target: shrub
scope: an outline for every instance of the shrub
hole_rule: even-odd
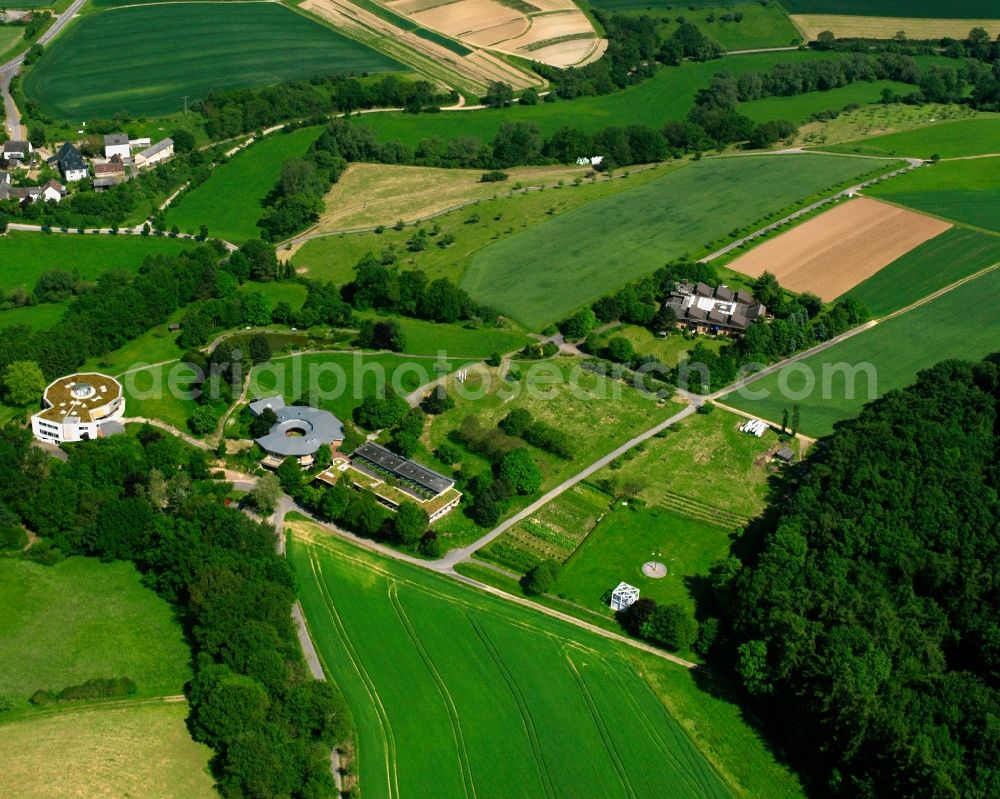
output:
[[[25,531],[19,527],[10,525],[8,526],[0,527],[0,550],[7,550],[16,551],[23,550],[28,542],[28,537]]]
[[[549,591],[555,583],[559,575],[560,565],[557,560],[549,559],[540,563],[529,571],[521,581],[523,590],[528,594],[536,596],[543,594]]]

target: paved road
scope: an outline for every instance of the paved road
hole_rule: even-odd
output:
[[[0,92],[3,96],[6,124],[10,139],[25,139],[27,135],[22,126],[20,114],[9,92],[10,79],[19,72],[24,59],[23,53],[0,66]],[[83,7],[85,0],[75,0],[63,14],[57,16],[54,23],[38,38],[37,43],[44,46],[59,34]]]

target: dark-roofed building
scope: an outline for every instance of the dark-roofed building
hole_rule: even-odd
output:
[[[87,165],[80,151],[71,142],[65,142],[53,157],[48,160],[49,165],[58,168],[64,179],[68,182],[77,182],[87,177],[88,173]]]
[[[435,496],[454,486],[454,481],[416,462],[398,455],[376,443],[368,442],[354,451],[352,460],[355,466],[369,466],[388,473],[395,478],[416,488]],[[357,460],[363,461],[360,465]]]
[[[751,323],[766,316],[766,308],[747,292],[742,290],[735,291],[725,286],[720,286],[714,289],[701,282],[696,285],[682,283],[677,285],[664,304],[674,312],[678,326],[687,327],[701,333],[724,334],[738,334],[744,332]]]
[[[315,453],[322,447],[344,439],[344,424],[330,412],[307,406],[286,406],[281,395],[253,401],[249,405],[250,414],[257,416],[270,408],[278,419],[266,434],[255,441],[268,454],[262,463],[266,466],[277,467],[286,457],[295,457],[302,466],[313,465]]]
[[[790,448],[784,447],[777,450],[774,455],[774,458],[785,463],[790,463],[794,461],[794,453]]]
[[[4,158],[9,161],[24,161],[28,159],[33,151],[33,147],[30,142],[12,140],[4,143],[2,151]]]

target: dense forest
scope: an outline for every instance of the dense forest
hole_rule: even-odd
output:
[[[205,454],[151,428],[70,448],[68,460],[60,463],[30,445],[30,432],[7,426],[0,431],[0,518],[21,522],[42,537],[28,555],[48,565],[69,554],[132,561],[144,575],[144,582],[175,606],[194,654],[194,676],[186,691],[192,709],[188,722],[193,737],[215,749],[212,767],[222,795],[228,799],[277,796],[314,799],[335,795],[329,756],[331,747],[349,735],[347,710],[333,685],[313,679],[304,664],[291,616],[296,584],[288,562],[276,553],[274,530],[223,504],[229,485],[211,481]]]
[[[731,663],[769,728],[822,796],[997,797],[1000,793],[1000,389],[1000,354],[978,363],[947,361],[921,373],[915,384],[868,405],[857,420],[843,422],[784,483],[765,516],[735,544],[736,557],[715,565],[712,572],[715,606],[701,612],[722,622],[714,656]]]

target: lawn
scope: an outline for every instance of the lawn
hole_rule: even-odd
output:
[[[292,256],[297,271],[312,279],[332,281],[341,285],[354,279],[354,265],[368,252],[394,254],[398,269],[420,268],[431,279],[446,277],[457,282],[478,251],[495,241],[559,215],[570,209],[600,198],[623,192],[657,178],[676,166],[660,166],[621,173],[612,179],[601,176],[574,186],[569,180],[564,187],[529,192],[524,188],[513,196],[506,196],[511,187],[495,188],[496,197],[482,200],[474,205],[443,214],[430,221],[396,230],[390,226],[380,233],[370,232],[332,236],[310,240]],[[423,251],[410,252],[406,244],[417,228],[423,228],[431,235],[436,224],[440,226],[439,236],[452,235],[455,241],[447,247],[429,246]],[[421,170],[420,174],[428,177],[438,174],[437,170]],[[368,197],[360,196],[354,200],[364,202]]]
[[[142,584],[140,575],[129,562],[102,563],[94,559],[74,557],[49,568],[16,558],[0,560],[0,641],[0,650],[6,654],[0,680],[0,693],[13,700],[16,711],[29,709],[27,698],[38,689],[58,689],[94,678],[129,677],[137,683],[139,698],[180,694],[186,680],[190,678],[189,651],[170,606]]]
[[[563,126],[591,132],[610,126],[622,126],[638,123],[658,128],[668,121],[684,119],[691,107],[698,90],[708,85],[715,72],[729,71],[737,75],[749,70],[766,70],[779,63],[844,57],[838,54],[809,51],[792,51],[732,56],[709,62],[687,62],[677,67],[664,67],[652,78],[628,89],[611,94],[528,106],[516,106],[503,110],[487,110],[470,113],[443,113],[428,115],[397,113],[372,114],[363,117],[359,123],[374,128],[383,140],[396,139],[415,147],[421,140],[434,136],[451,139],[461,136],[474,136],[484,140],[492,139],[504,121],[533,121],[544,135],[550,135]]]
[[[358,728],[358,770],[361,788],[367,798],[402,796],[466,797],[473,788],[480,798],[517,796],[602,796],[661,797],[667,784],[673,797],[725,797],[733,794],[632,665],[618,645],[424,571],[355,550],[307,523],[294,523],[288,553],[299,577],[301,601],[322,661],[347,697]]]
[[[802,38],[777,4],[763,5],[758,2],[717,3],[712,5],[697,4],[697,9],[692,11],[687,3],[679,5],[652,2],[652,0],[598,0],[590,4],[597,8],[610,11],[630,11],[635,15],[651,15],[662,20],[657,29],[662,36],[670,36],[679,26],[678,17],[682,17],[686,22],[695,24],[703,33],[719,43],[727,50],[736,50],[785,46],[801,42]],[[722,19],[736,11],[743,16],[740,21]]]
[[[202,99],[211,91],[272,84],[288,79],[307,79],[317,74],[382,72],[402,69],[394,60],[276,3],[200,3],[196,2],[127,7],[86,15],[53,42],[24,79],[24,89],[49,115],[76,120],[110,116],[124,110],[134,115],[162,115],[182,109],[185,95],[190,100]],[[121,58],[108,56],[120,52]]]
[[[620,337],[627,339],[639,355],[651,355],[667,366],[676,366],[696,344],[700,343],[712,351],[718,351],[725,342],[722,338],[706,336],[688,338],[679,332],[671,332],[665,337],[657,336],[647,328],[634,325],[622,324],[596,336],[596,340],[602,345],[606,345],[611,338]]]
[[[825,148],[831,151],[883,156],[903,156],[929,159],[935,155],[946,158],[995,153],[1000,151],[1000,117],[988,117],[965,120],[944,121],[907,131],[868,138]]]
[[[765,156],[704,159],[632,190],[584,206],[493,244],[475,255],[461,285],[473,298],[496,307],[532,329],[539,329],[592,300],[652,271],[671,259],[703,253],[741,226],[748,226],[791,205],[876,168],[878,163],[869,159],[830,158],[809,154],[793,156]]]
[[[690,582],[694,578],[706,576],[711,564],[729,554],[730,536],[727,530],[682,516],[659,508],[636,508],[619,506],[602,520],[564,566],[551,592],[609,617],[613,614],[604,596],[622,581],[640,588],[641,596],[665,604],[680,604],[694,616],[695,602]],[[667,566],[667,575],[660,579],[644,576],[641,566],[648,561],[656,561]]]
[[[255,368],[252,374],[249,394],[251,398],[279,393],[289,402],[301,396],[315,394],[315,403],[344,419],[351,419],[353,410],[360,405],[366,395],[376,391],[380,393],[391,388],[404,395],[437,378],[441,372],[451,372],[457,365],[451,361],[430,357],[338,351],[278,357]]]
[[[495,353],[505,354],[522,348],[529,339],[525,334],[507,329],[486,327],[473,329],[454,324],[441,324],[398,316],[397,320],[405,336],[407,353],[417,355],[437,355],[444,352],[447,357],[484,359]]]
[[[285,161],[289,158],[303,155],[320,134],[320,127],[300,129],[290,133],[274,133],[234,156],[231,160],[215,169],[204,183],[179,198],[167,211],[166,222],[168,226],[176,225],[183,231],[197,231],[202,223],[208,225],[210,235],[240,244],[261,234],[255,223],[262,217],[264,200],[275,187]]]
[[[918,17],[959,19],[966,18],[1000,18],[1000,10],[994,0],[957,0],[943,5],[939,0],[784,0],[783,4],[790,14],[838,14],[870,16]]]
[[[191,384],[190,367],[175,361],[174,363],[137,369],[118,376],[123,386],[126,405],[126,416],[159,419],[183,431],[187,431],[187,420],[198,405],[197,401],[189,396],[188,392]]]
[[[800,127],[796,141],[798,145],[839,152],[842,146],[850,144],[846,152],[853,153],[863,142],[880,136],[907,131],[939,123],[994,118],[990,115],[961,105],[929,104],[914,106],[899,104],[883,105],[879,103],[840,113],[835,119],[810,122]]]
[[[16,44],[23,41],[23,29],[19,27],[9,26],[0,27],[0,55],[4,54]]]
[[[1000,233],[1000,157],[944,162],[919,169],[893,180],[872,187],[866,191],[869,195],[887,200],[954,221]]]
[[[191,741],[185,723],[188,710],[185,702],[87,709],[0,724],[0,760],[4,765],[4,795],[24,799],[116,799],[120,797],[141,797],[145,799],[212,799],[217,797],[208,765],[212,752],[207,746]]]
[[[911,251],[851,290],[849,294],[861,300],[875,318],[883,316],[908,305],[951,283],[1000,261],[1000,238],[968,229],[952,228]]]
[[[4,264],[0,276],[0,291],[8,293],[21,286],[31,293],[40,276],[46,271],[59,269],[71,272],[77,271],[82,279],[92,280],[105,271],[121,269],[135,274],[147,256],[168,255],[191,249],[193,243],[162,237],[48,234],[12,231],[0,238],[0,263]]]
[[[1000,317],[996,312],[1000,297],[1000,271],[994,271],[965,284],[930,302],[857,335],[827,350],[750,385],[749,392],[766,392],[759,399],[732,393],[723,402],[772,420],[781,418],[782,410],[797,404],[801,407],[801,431],[814,437],[829,434],[837,421],[854,417],[869,399],[911,384],[919,371],[948,358],[976,360],[998,349],[1000,338]],[[856,373],[850,380],[838,366],[858,367]]]

